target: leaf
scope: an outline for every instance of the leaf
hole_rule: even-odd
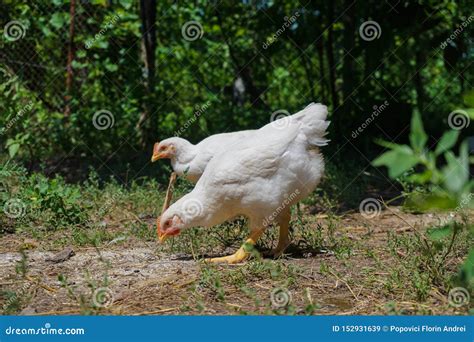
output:
[[[14,157],[17,153],[20,147],[20,144],[18,143],[13,143],[8,146],[8,150],[9,152],[10,158],[14,158]]]
[[[453,230],[451,226],[450,225],[446,225],[446,226],[439,228],[434,228],[427,231],[427,233],[430,239],[435,240],[441,240],[449,236],[453,233]]]
[[[466,140],[461,145],[459,158],[456,158],[454,154],[450,151],[445,153],[445,157],[447,164],[442,170],[444,181],[445,186],[450,192],[455,193],[460,193],[469,180],[469,174],[468,145]]]
[[[466,285],[467,286],[474,286],[474,248],[471,248],[467,257],[465,261],[461,267],[459,273],[459,277],[462,283]]]
[[[471,90],[463,94],[463,101],[465,105],[470,107],[474,107],[474,90]]]
[[[424,130],[423,125],[420,114],[417,110],[412,116],[411,125],[411,131],[409,137],[411,145],[416,152],[420,152],[423,150],[428,139],[428,137]]]
[[[427,170],[424,171],[420,173],[411,174],[411,175],[407,177],[407,180],[411,183],[421,184],[425,184],[429,182],[432,178],[433,177],[433,173],[432,171],[427,169]]]
[[[380,166],[387,166],[389,175],[392,178],[396,178],[402,174],[416,165],[419,161],[418,157],[414,155],[412,150],[406,145],[399,145],[396,149],[386,152],[377,158],[372,162],[372,165],[377,167]]]
[[[410,193],[404,203],[404,207],[411,210],[415,210],[419,212],[423,212],[428,211],[435,209],[449,210],[454,209],[458,205],[458,201],[452,197],[444,191],[437,191],[429,194],[419,193]]]
[[[131,0],[119,0],[120,4],[126,9],[130,9],[133,3],[133,1]]]
[[[62,28],[66,21],[64,17],[60,14],[62,13],[54,13],[49,21],[51,25],[57,29],[58,29]]]
[[[437,156],[453,147],[457,140],[459,135],[459,131],[455,130],[452,130],[445,132],[438,143],[435,150],[435,155],[438,155]]]
[[[108,63],[104,65],[106,66],[105,67],[108,71],[113,72],[117,71],[118,70],[118,66],[116,64]]]

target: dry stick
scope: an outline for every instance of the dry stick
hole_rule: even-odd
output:
[[[71,314],[80,312],[80,310],[78,309],[70,309],[72,310],[55,311],[51,311],[35,313],[28,314],[31,315],[35,316],[52,315],[58,315]]]
[[[168,208],[171,202],[172,198],[172,192],[175,181],[177,176],[175,172],[172,172],[170,178],[168,186],[166,193],[165,200],[163,204],[162,211],[162,215],[167,208]]]
[[[40,287],[50,292],[57,292],[57,289],[53,288],[43,284],[41,284],[39,280],[35,280],[35,279],[28,275],[26,275],[25,278],[31,282],[35,283]]]
[[[355,294],[349,285],[346,281],[342,279],[336,274],[331,270],[328,271],[332,274],[332,275],[336,277],[336,279],[344,283],[356,300],[359,301],[358,297]]]
[[[174,308],[169,308],[158,310],[152,311],[148,311],[131,314],[132,316],[147,315],[151,315],[156,314],[163,313],[171,311],[177,310],[180,308],[176,307]]]
[[[160,220],[163,213],[167,210],[170,205],[172,198],[172,192],[175,181],[177,176],[175,172],[172,172],[170,178],[168,186],[166,193],[164,202],[163,204],[161,213],[157,220],[158,230],[159,228]]]

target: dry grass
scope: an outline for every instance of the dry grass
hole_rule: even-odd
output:
[[[53,232],[46,239],[36,240],[27,234],[3,235],[0,254],[0,288],[6,293],[16,293],[16,299],[4,295],[0,304],[11,313],[44,315],[51,314],[85,314],[142,315],[197,314],[212,315],[235,314],[338,314],[342,315],[389,314],[467,314],[468,307],[454,308],[449,305],[443,284],[411,283],[406,274],[412,272],[402,260],[419,257],[411,255],[396,242],[401,238],[411,239],[418,233],[423,233],[426,226],[439,221],[437,213],[418,215],[404,213],[397,207],[390,207],[374,219],[367,220],[358,213],[347,213],[341,216],[303,214],[301,219],[294,218],[293,243],[284,259],[275,260],[258,257],[242,265],[210,265],[201,260],[202,255],[220,255],[231,252],[237,247],[243,236],[239,222],[209,231],[192,231],[163,246],[157,245],[153,238],[153,218],[137,218],[134,222],[142,228],[109,222],[105,228],[110,240],[96,247],[73,245],[75,255],[63,262],[53,263],[47,260],[63,247],[52,241],[68,241],[72,231],[64,230]],[[94,292],[97,288],[107,288],[114,300],[102,307],[93,301]],[[279,307],[272,303],[271,294],[276,288],[291,296],[291,301]],[[270,248],[275,241],[275,232],[266,235],[259,247],[260,252]],[[462,261],[455,252],[447,261],[448,271],[454,272]],[[20,248],[26,251],[26,258],[19,253]],[[306,214],[310,209],[303,207]],[[464,248],[462,242],[457,248]]]

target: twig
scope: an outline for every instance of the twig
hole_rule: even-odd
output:
[[[133,314],[130,314],[134,316],[143,315],[150,315],[162,313],[173,311],[179,309],[178,307],[173,307],[175,308],[167,308],[158,310],[150,311],[141,312]]]
[[[355,294],[349,285],[346,281],[342,279],[336,274],[331,270],[328,271],[332,274],[332,275],[336,277],[336,279],[344,283],[356,300],[359,301],[358,297]]]
[[[42,288],[50,292],[57,292],[57,289],[55,289],[46,285],[40,283],[39,280],[35,280],[35,279],[28,275],[26,275],[25,278],[31,282],[35,283]]]

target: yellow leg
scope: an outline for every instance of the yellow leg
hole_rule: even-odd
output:
[[[260,238],[264,231],[264,229],[259,229],[261,230],[256,230],[252,232],[243,245],[233,254],[228,256],[206,259],[208,261],[215,263],[226,263],[233,264],[242,262],[246,260],[250,255],[249,249],[254,246],[258,239]]]
[[[289,226],[291,217],[291,213],[288,207],[288,209],[281,213],[278,220],[279,228],[279,239],[277,247],[270,253],[274,256],[272,257],[277,257],[281,256],[290,243],[289,236]]]

